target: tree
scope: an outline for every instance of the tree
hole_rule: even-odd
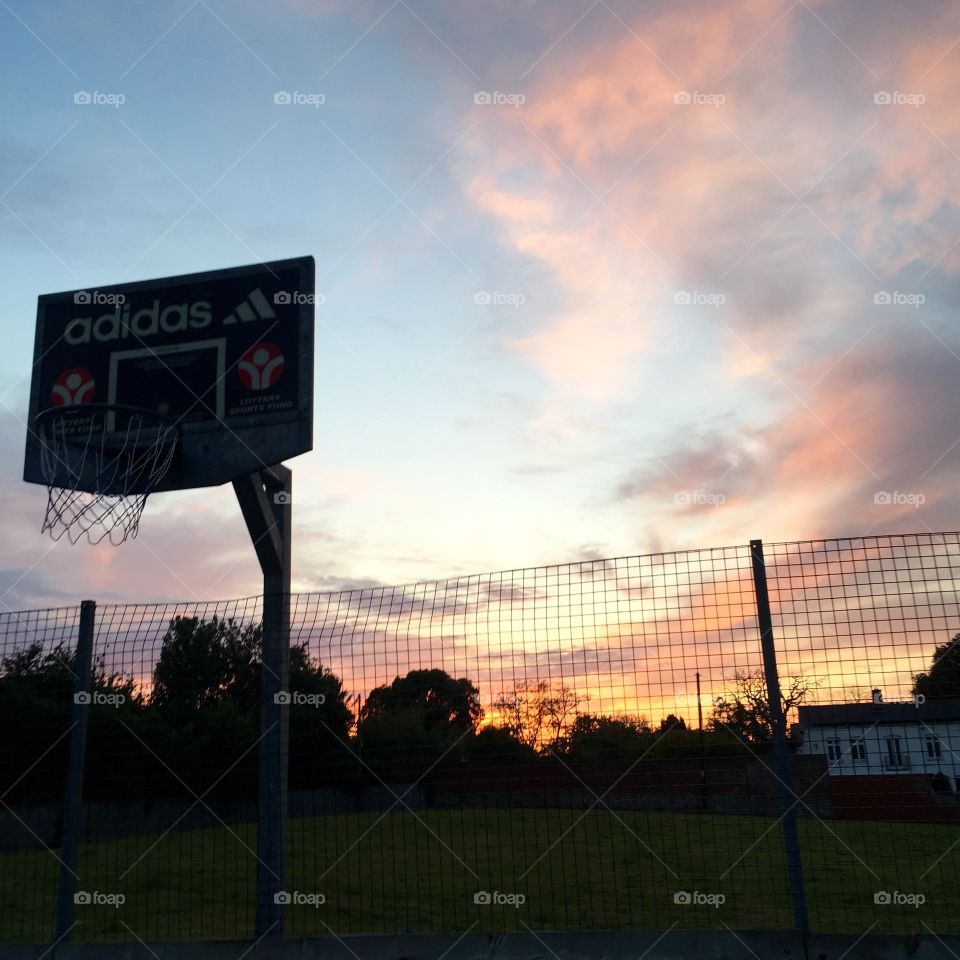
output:
[[[160,656],[153,672],[152,704],[175,719],[186,719],[225,700],[230,700],[245,713],[252,714],[257,711],[259,700],[259,664],[261,636],[260,624],[239,625],[234,619],[203,621],[196,617],[178,617],[172,620],[163,638]]]
[[[442,759],[464,759],[468,746],[466,742],[475,732],[484,714],[479,702],[479,690],[466,678],[455,679],[441,669],[413,670],[403,677],[396,677],[391,684],[374,688],[361,708],[357,728],[357,740],[362,759],[385,778],[406,778],[424,772]]]
[[[772,738],[769,703],[765,677],[761,669],[750,673],[737,672],[733,679],[733,689],[716,699],[709,727],[715,731],[725,730],[750,743],[769,743]],[[819,685],[819,681],[807,679],[799,675],[786,677],[786,684],[781,680],[781,699],[784,716],[801,704],[808,693]]]
[[[0,795],[10,799],[62,800],[75,681],[75,651],[62,643],[47,648],[40,642],[32,642],[0,660],[0,728],[8,732],[0,741]],[[122,724],[135,726],[143,711],[143,703],[132,678],[106,671],[103,656],[94,659],[88,693],[110,697],[110,704],[93,702],[89,707],[87,764],[85,774],[86,796],[95,797],[117,780],[117,771],[132,767],[131,737]]]
[[[494,701],[493,708],[503,716],[503,724],[521,743],[543,752],[567,733],[577,714],[579,706],[588,699],[562,684],[554,688],[549,681],[523,681],[515,684],[512,690],[502,694]]]
[[[398,677],[388,686],[378,686],[371,691],[360,712],[361,722],[386,714],[414,710],[418,713],[426,729],[438,728],[465,731],[475,728],[484,713],[479,703],[479,690],[466,678],[454,679],[441,669],[412,670],[403,678]]]
[[[291,789],[325,786],[342,780],[345,774],[352,771],[354,761],[349,736],[354,717],[346,702],[346,695],[340,679],[317,659],[310,657],[305,644],[290,646],[290,686],[297,699],[290,707],[290,746],[289,784]]]
[[[482,766],[504,766],[536,762],[538,756],[533,748],[519,741],[508,728],[500,726],[486,726],[479,730],[475,736],[470,739],[467,745],[467,758],[471,764]]]
[[[203,621],[195,617],[174,617],[164,637],[160,655],[153,674],[152,705],[173,730],[166,743],[165,762],[195,791],[216,784],[216,792],[226,795],[251,794],[257,782],[260,683],[262,656],[262,631],[260,623],[242,625],[232,619]],[[347,737],[353,720],[340,679],[317,660],[310,657],[305,643],[290,647],[290,690],[284,692],[296,696],[290,706],[290,787],[296,789],[329,784],[351,763]]]
[[[667,717],[662,720],[659,728],[660,732],[665,732],[674,730],[685,731],[688,729],[684,719],[671,713]]]
[[[917,674],[914,678],[913,694],[931,699],[951,697],[960,697],[960,633],[956,633],[948,643],[938,645],[935,649],[929,671]]]
[[[556,741],[555,748],[557,752],[572,760],[586,761],[603,760],[633,760],[643,756],[649,745],[652,729],[647,720],[641,717],[615,717],[583,713],[576,716],[566,736]]]

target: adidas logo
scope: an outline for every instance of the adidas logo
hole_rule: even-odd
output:
[[[223,324],[235,324],[238,320],[246,322],[258,319],[272,319],[276,317],[275,311],[259,287],[250,293],[246,300],[240,303],[230,315],[224,319]]]

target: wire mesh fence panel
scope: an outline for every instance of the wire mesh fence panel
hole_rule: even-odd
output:
[[[84,816],[79,848],[75,940],[218,938],[248,936],[252,930],[256,845],[259,654],[261,602],[259,598],[210,604],[103,606],[98,613],[84,785]]]
[[[292,596],[289,706],[289,786],[285,877],[286,935],[545,929],[790,928],[797,922],[795,893],[803,892],[815,932],[956,930],[960,703],[960,540],[953,534],[765,545],[766,573],[783,704],[791,728],[786,762],[777,767],[750,546],[573,563],[410,585]],[[97,612],[92,675],[85,704],[88,729],[72,938],[78,940],[249,937],[253,933],[257,855],[262,599],[203,604],[103,606]],[[79,609],[0,614],[0,940],[50,940],[53,935]],[[787,869],[783,771],[798,822],[804,886]]]
[[[816,931],[948,931],[957,929],[957,905],[960,900],[960,641],[960,535],[930,534],[765,545],[781,684],[785,697],[792,702],[793,739],[798,758],[817,759],[824,765],[818,786],[826,789],[827,806],[814,809],[802,790],[797,790],[811,926]]]
[[[323,705],[305,688],[291,718],[291,852],[289,929],[297,934],[459,929],[501,930],[688,926],[784,927],[792,924],[775,781],[763,757],[770,745],[758,710],[737,711],[737,689],[763,683],[749,548],[745,546],[544,567],[409,586],[295,597],[294,634],[317,673],[331,672]],[[801,775],[812,781],[821,767],[816,759],[801,761]]]
[[[0,614],[0,821],[0,940],[48,941],[53,938],[57,877],[59,869],[63,808],[74,686],[74,657],[79,621],[79,608],[74,607]]]

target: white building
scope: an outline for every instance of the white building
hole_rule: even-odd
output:
[[[795,731],[801,742],[798,752],[802,754],[820,754],[826,756],[830,774],[834,776],[914,774],[945,777],[952,792],[960,792],[960,698],[921,702],[885,702],[876,690],[872,702],[799,706]],[[938,778],[941,787],[947,786]]]

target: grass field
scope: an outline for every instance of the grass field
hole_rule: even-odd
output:
[[[287,890],[325,896],[323,905],[299,904],[287,908],[288,935],[490,930],[584,930],[662,928],[788,928],[793,924],[779,823],[768,817],[511,808],[345,815],[290,821]],[[247,937],[252,931],[256,829],[251,823],[86,844],[81,847],[77,889],[124,896],[124,904],[77,906],[74,939],[170,939]],[[875,822],[802,821],[800,829],[811,928],[816,932],[955,932],[960,924],[960,829],[956,826]],[[50,940],[58,863],[49,852],[0,854],[0,940]],[[874,905],[876,891],[924,895],[922,906]],[[486,905],[473,902],[478,890],[525,896],[523,905]],[[721,906],[674,903],[676,891],[724,895]]]

